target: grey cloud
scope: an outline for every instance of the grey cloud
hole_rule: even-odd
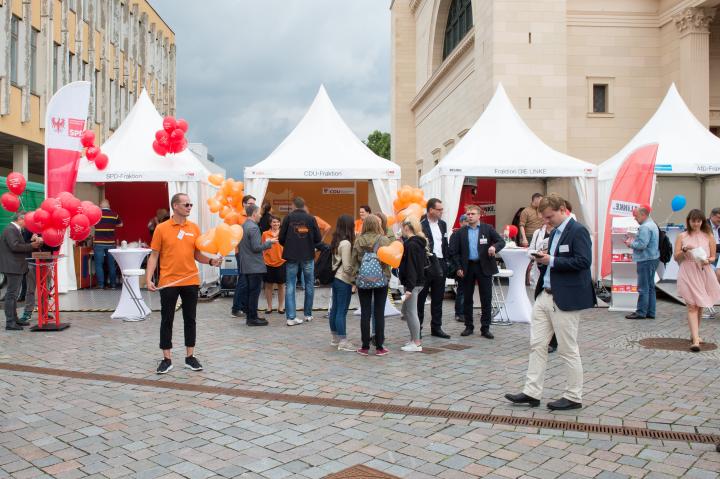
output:
[[[324,83],[337,109],[353,131],[363,140],[374,128],[389,132],[390,84],[390,16],[388,0],[264,0],[260,2],[224,0],[152,0],[152,4],[177,35],[178,115],[190,121],[189,140],[205,142],[218,163],[228,169],[228,176],[241,177],[243,167],[264,159],[289,133],[308,108],[320,84]]]

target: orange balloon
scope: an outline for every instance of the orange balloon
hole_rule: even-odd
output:
[[[209,198],[207,201],[209,208],[212,213],[216,213],[220,211],[221,206],[220,202],[214,198]]]
[[[215,227],[215,245],[217,246],[218,252],[221,256],[226,256],[232,252],[235,248],[232,244],[232,232],[229,225],[222,223]]]
[[[401,221],[404,221],[407,217],[412,216],[418,219],[421,217],[424,212],[424,210],[421,206],[416,203],[412,203],[404,209],[398,213],[398,216]]]
[[[377,256],[380,261],[387,264],[393,268],[399,267],[402,257],[404,250],[403,244],[399,241],[393,241],[390,245],[378,248]]]
[[[411,188],[407,186],[403,186],[399,191],[398,194],[398,198],[402,201],[406,203],[408,203],[412,202],[413,193]]]
[[[404,206],[403,202],[398,198],[393,201],[393,206],[394,210],[396,213],[403,209],[405,207]]]
[[[412,201],[415,203],[421,204],[421,206],[424,202],[424,192],[419,188],[415,188],[412,193]]]
[[[224,219],[227,215],[231,213],[232,209],[228,206],[223,206],[220,210],[219,214],[221,218],[223,218]]]
[[[394,216],[391,216],[387,217],[387,225],[389,226],[393,226],[397,221],[395,217]]]
[[[243,225],[244,223],[247,219],[247,215],[243,212],[239,214],[238,219],[238,225]]]
[[[215,243],[215,230],[216,229],[212,228],[205,233],[200,235],[196,241],[196,248],[201,251],[207,253],[212,254],[216,254],[218,251],[217,247]]]
[[[208,181],[212,184],[216,186],[220,186],[222,183],[224,179],[222,175],[218,174],[213,174],[208,177]]]
[[[233,239],[235,239],[239,242],[242,240],[244,232],[242,226],[235,224],[237,225],[231,225],[230,229]]]
[[[233,225],[237,226],[237,222],[239,218],[239,214],[235,211],[231,211],[225,216],[224,221],[225,223],[232,226]]]
[[[231,178],[227,178],[222,184],[222,193],[226,196],[232,196],[232,193],[234,185],[234,180]]]

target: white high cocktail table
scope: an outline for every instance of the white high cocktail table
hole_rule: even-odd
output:
[[[123,286],[118,306],[110,318],[117,319],[122,319],[126,321],[142,321],[149,315],[151,311],[145,303],[140,292],[139,281],[139,275],[125,276],[123,273]],[[153,250],[146,248],[118,248],[109,250],[122,271],[129,270],[136,270],[140,269],[144,258]]]

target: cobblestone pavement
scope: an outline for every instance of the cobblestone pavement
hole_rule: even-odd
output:
[[[359,463],[402,477],[537,477],[650,477],[719,478],[720,458],[713,445],[664,441],[453,420],[251,399],[159,388],[1,371],[0,386],[4,400],[0,404],[0,477],[267,477],[321,477]],[[720,357],[717,351],[698,353],[644,350],[635,341],[647,336],[688,336],[683,307],[661,300],[655,321],[629,321],[602,308],[586,312],[581,325],[580,344],[585,372],[584,409],[553,414],[543,407],[534,409],[511,407],[502,394],[521,390],[527,364],[529,325],[494,327],[495,340],[458,336],[463,326],[452,319],[452,302],[446,302],[445,330],[453,336],[450,342],[472,346],[462,351],[444,350],[436,354],[412,354],[399,351],[409,336],[404,322],[396,317],[387,319],[388,357],[364,357],[331,349],[326,318],[318,311],[313,322],[289,328],[278,314],[269,315],[270,327],[250,328],[229,315],[231,299],[224,298],[198,305],[198,357],[206,369],[195,374],[182,366],[182,332],[180,312],[175,329],[175,369],[167,376],[157,377],[159,314],[154,312],[146,322],[130,323],[110,320],[109,314],[75,313],[63,316],[73,327],[60,333],[0,332],[0,362],[108,374],[167,381],[400,405],[714,434],[720,431]],[[558,355],[551,355],[544,401],[561,396],[564,368]],[[706,342],[720,342],[720,320],[703,321],[700,333]],[[360,320],[348,315],[349,337],[358,341]],[[439,346],[449,342],[427,336],[425,346]]]

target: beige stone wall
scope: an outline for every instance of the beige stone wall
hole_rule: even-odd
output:
[[[711,29],[710,40],[710,110],[716,114],[711,114],[710,121],[710,125],[715,126],[720,126],[720,21],[716,19]]]
[[[704,187],[704,201],[705,209],[709,214],[709,211],[716,207],[720,207],[720,177],[712,177],[705,180]]]

